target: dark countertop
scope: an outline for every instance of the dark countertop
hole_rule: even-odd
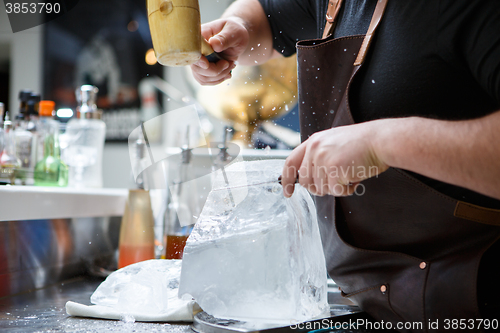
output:
[[[90,306],[90,296],[104,279],[100,278],[79,277],[41,289],[8,297],[0,298],[0,332],[89,332],[93,333],[110,332],[158,332],[181,333],[194,333],[191,328],[191,323],[180,323],[176,324],[158,323],[129,322],[89,318],[72,317],[66,313],[65,304],[69,300]],[[331,306],[332,320],[341,322],[354,321],[358,318],[365,318],[366,315],[346,299],[342,298],[336,287],[330,285],[329,292],[329,302]],[[270,330],[279,333],[293,333],[307,332],[311,330],[306,328],[302,329],[283,327]],[[363,329],[343,329],[336,332],[349,332],[364,333],[372,331]],[[228,332],[224,330],[216,330],[217,333]]]
[[[70,280],[41,289],[0,299],[0,332],[90,332],[100,333],[105,332],[151,332],[192,333],[189,323],[174,324],[160,323],[127,323],[123,321],[106,320],[87,318],[72,317],[67,314],[65,308],[66,302],[70,300],[83,304],[90,305],[90,297],[97,287],[104,280],[95,278],[82,277]]]

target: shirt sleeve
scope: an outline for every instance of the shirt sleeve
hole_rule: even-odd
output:
[[[496,0],[457,1],[453,0],[441,0],[438,22],[438,43],[443,46],[442,53],[445,60],[462,68],[469,72],[483,89],[496,101],[496,105],[500,108],[500,1]]]
[[[316,1],[312,0],[259,0],[267,16],[273,35],[273,47],[285,56],[292,56],[296,51],[295,45],[298,40],[316,38],[317,21],[316,18]]]

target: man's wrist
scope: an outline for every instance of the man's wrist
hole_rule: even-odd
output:
[[[373,145],[374,153],[380,162],[390,167],[404,168],[404,155],[414,149],[411,142],[416,142],[416,140],[409,140],[410,136],[415,138],[415,126],[419,121],[417,117],[411,117],[407,118],[392,118],[376,120],[377,124],[377,129],[374,136]]]
[[[373,154],[380,162],[385,164],[388,166],[392,166],[393,157],[392,150],[392,138],[393,134],[392,123],[392,119],[382,119],[374,121],[373,125],[375,125],[375,130],[373,134],[373,139],[372,144],[373,150]]]

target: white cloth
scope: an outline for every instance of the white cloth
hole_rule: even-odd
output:
[[[97,287],[90,299],[92,306],[85,305],[70,301],[66,302],[66,311],[69,315],[74,316],[131,321],[152,322],[172,322],[176,321],[193,322],[193,316],[201,310],[197,303],[190,297],[178,298],[178,290],[182,260],[149,260],[129,265],[112,273]]]
[[[136,321],[145,322],[192,322],[195,314],[201,310],[194,300],[186,302],[185,306],[171,309],[164,313],[157,314],[135,313],[124,313],[116,309],[107,306],[93,305],[89,306],[74,302],[68,301],[66,304],[66,311],[69,315],[73,316],[97,318],[117,320],[121,320],[125,318],[125,316],[132,316]]]

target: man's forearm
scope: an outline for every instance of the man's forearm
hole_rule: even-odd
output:
[[[250,38],[249,44],[244,53],[239,57],[238,62],[244,65],[252,65],[261,64],[274,57],[281,55],[273,49],[272,34],[270,26],[264,11],[258,0],[237,0],[228,7],[222,16],[222,18],[230,18],[239,19],[249,32]]]
[[[374,148],[379,157],[390,166],[408,170],[442,181],[470,189],[495,198],[500,199],[500,110],[488,116],[477,119],[464,121],[446,121],[427,119],[417,117],[381,120],[385,123],[374,143]]]

